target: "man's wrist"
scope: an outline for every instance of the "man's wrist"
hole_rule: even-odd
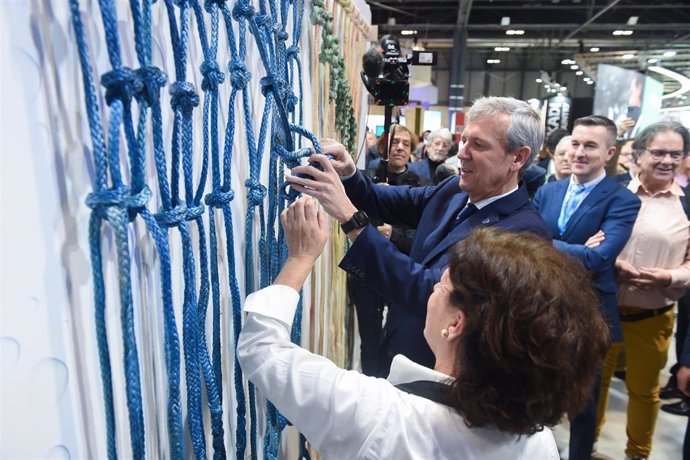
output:
[[[298,291],[300,290],[305,280],[313,267],[315,260],[313,257],[300,255],[300,256],[289,255],[283,267],[274,282],[274,284],[286,285]]]
[[[355,206],[351,206],[337,216],[336,218],[341,225],[349,221],[358,210]]]
[[[357,171],[357,167],[353,165],[353,169],[349,172],[345,171],[342,171],[342,174],[338,174],[341,181],[345,181],[351,178],[355,175]]]

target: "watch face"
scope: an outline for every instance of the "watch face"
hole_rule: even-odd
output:
[[[353,215],[352,219],[358,228],[361,228],[365,226],[369,223],[369,219],[367,215],[364,211],[358,211]]]

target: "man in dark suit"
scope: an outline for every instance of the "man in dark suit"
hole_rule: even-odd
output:
[[[614,262],[629,238],[640,207],[640,199],[605,174],[606,162],[615,154],[616,125],[606,117],[590,116],[575,121],[571,139],[570,164],[572,174],[569,178],[547,184],[538,191],[532,203],[539,212],[554,236],[554,246],[581,261],[592,274],[593,284],[599,295],[600,305],[608,321],[612,341],[622,341],[622,332],[616,304],[617,285],[614,279]],[[589,406],[571,422],[570,460],[590,459],[595,436],[597,401],[600,383],[596,383]]]
[[[293,173],[310,174],[314,180],[294,175],[287,178],[296,190],[317,198],[329,214],[340,222],[352,245],[340,265],[349,274],[377,291],[388,300],[389,310],[380,352],[379,376],[387,375],[393,355],[402,354],[422,365],[434,367],[434,358],[423,336],[427,301],[448,262],[448,250],[477,227],[491,226],[518,231],[531,231],[550,238],[545,224],[529,204],[527,191],[524,185],[518,186],[518,177],[528,166],[543,140],[543,129],[539,117],[526,103],[510,98],[484,98],[476,101],[469,114],[469,120],[463,133],[463,144],[458,153],[461,176],[448,178],[434,187],[418,187],[374,185],[370,179],[356,169],[354,163],[342,145],[334,141],[322,141],[323,152],[334,156],[330,162],[325,156],[313,155],[309,160],[319,162],[325,171],[309,166],[294,167]],[[409,255],[403,254],[369,224],[367,215],[392,223],[401,223],[418,228]]]
[[[441,165],[449,158],[449,152],[452,146],[452,133],[446,128],[441,128],[431,132],[428,136],[429,142],[427,143],[426,158],[414,162],[409,166],[410,171],[417,175],[424,183],[424,185],[435,185],[440,182],[436,176],[436,170]]]

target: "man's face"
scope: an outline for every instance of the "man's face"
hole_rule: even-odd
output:
[[[427,154],[431,161],[437,162],[441,162],[446,160],[451,146],[451,143],[441,137],[434,137],[428,145],[427,150]]]
[[[578,125],[573,130],[571,138],[570,163],[570,167],[573,175],[575,175],[579,183],[585,183],[598,177],[604,173],[606,163],[612,156],[615,152],[615,147],[607,147],[607,141],[609,134],[606,128],[602,126],[590,126]]]
[[[373,132],[369,131],[366,134],[366,147],[369,148],[374,145],[375,145],[377,141],[377,137],[376,136]]]
[[[567,136],[567,138],[558,143],[555,149],[553,157],[554,165],[556,172],[557,179],[561,179],[571,175],[570,161],[569,158],[570,156],[569,151],[571,147],[570,136]]]
[[[458,152],[458,157],[460,161],[460,188],[468,193],[472,202],[506,193],[517,185],[517,173],[526,160],[525,155],[521,153],[519,159],[517,152],[505,152],[506,134],[509,124],[509,117],[506,113],[490,117],[474,118],[468,123],[463,132],[462,138],[463,142]]]
[[[618,159],[618,165],[626,170],[630,170],[630,164],[632,160],[632,145],[634,141],[630,140],[625,142],[621,148]]]
[[[396,172],[404,169],[408,162],[411,154],[411,143],[410,132],[401,129],[395,131],[393,139],[391,143],[391,149],[389,153],[389,161],[388,166],[390,170]]]
[[[668,153],[661,159],[654,158],[651,151],[672,152],[682,152],[683,148],[683,142],[682,138],[678,133],[671,131],[666,131],[658,134],[649,142],[645,151],[640,154],[638,158],[639,172],[639,178],[646,188],[661,188],[667,186],[674,179],[677,169],[684,159],[681,157],[674,161]]]

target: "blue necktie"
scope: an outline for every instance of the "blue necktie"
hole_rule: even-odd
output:
[[[468,218],[479,209],[472,203],[468,203],[458,214],[456,218],[451,225],[451,231],[455,228]]]
[[[568,191],[566,199],[561,209],[561,212],[558,221],[558,229],[562,235],[569,221],[585,197],[584,193],[586,189],[584,185],[580,184],[572,184]]]

